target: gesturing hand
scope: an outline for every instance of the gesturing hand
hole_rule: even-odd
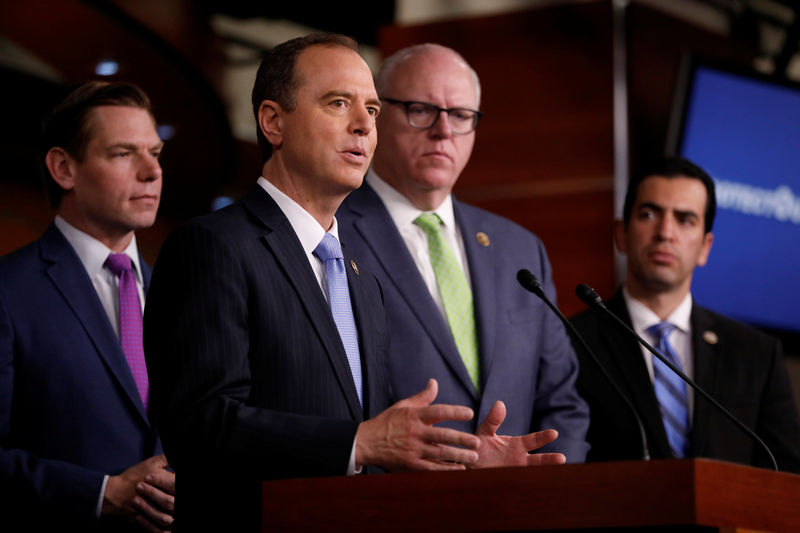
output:
[[[525,466],[547,464],[562,464],[566,462],[565,456],[560,453],[529,454],[528,453],[556,440],[558,434],[557,430],[550,429],[532,433],[522,436],[505,436],[495,434],[506,417],[506,407],[502,401],[496,401],[486,418],[477,430],[476,435],[481,441],[478,461],[469,467],[474,468],[512,466]]]
[[[438,393],[438,384],[435,379],[430,379],[425,389],[419,393],[398,402],[375,417],[360,424],[356,435],[356,466],[376,465],[389,470],[463,470],[465,466],[478,460],[477,450],[480,445],[479,439],[474,435],[446,428],[433,427],[433,424],[447,420],[467,421],[473,417],[473,412],[469,407],[449,405],[431,405]]]

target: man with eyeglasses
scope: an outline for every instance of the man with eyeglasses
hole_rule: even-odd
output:
[[[375,81],[383,106],[377,122],[379,143],[363,186],[349,195],[336,214],[343,243],[350,254],[378,277],[382,287],[390,326],[389,369],[393,394],[399,399],[420,388],[432,377],[440,383],[439,402],[473,407],[476,417],[469,421],[443,423],[450,427],[475,433],[482,439],[477,466],[521,465],[584,460],[587,452],[588,409],[574,388],[579,365],[563,327],[542,302],[523,290],[516,281],[517,270],[527,268],[540,279],[549,297],[556,298],[549,264],[542,242],[530,232],[508,220],[455,200],[451,191],[471,155],[479,120],[480,86],[477,74],[456,51],[440,45],[424,44],[405,48],[386,59]],[[528,454],[535,449],[552,453]]]

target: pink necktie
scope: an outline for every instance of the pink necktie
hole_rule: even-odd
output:
[[[149,385],[143,347],[143,333],[142,310],[135,277],[129,256],[125,254],[115,254],[111,253],[104,264],[119,278],[119,329],[121,346],[135,381],[140,396],[146,411],[149,403]]]

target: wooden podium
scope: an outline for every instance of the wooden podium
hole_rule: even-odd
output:
[[[461,472],[425,472],[330,478],[298,479],[264,482],[262,490],[262,531],[299,531],[396,532],[419,531],[454,532],[566,530],[631,528],[667,531],[800,531],[800,476],[716,461],[688,460],[635,461],[477,470]]]

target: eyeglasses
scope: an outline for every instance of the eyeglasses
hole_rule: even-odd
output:
[[[404,101],[388,98],[381,98],[381,100],[394,104],[404,105],[407,119],[410,126],[420,129],[428,129],[433,127],[437,122],[442,112],[446,112],[449,125],[454,134],[467,134],[473,131],[477,126],[479,119],[483,116],[480,111],[464,108],[442,108],[429,103],[412,101]]]

